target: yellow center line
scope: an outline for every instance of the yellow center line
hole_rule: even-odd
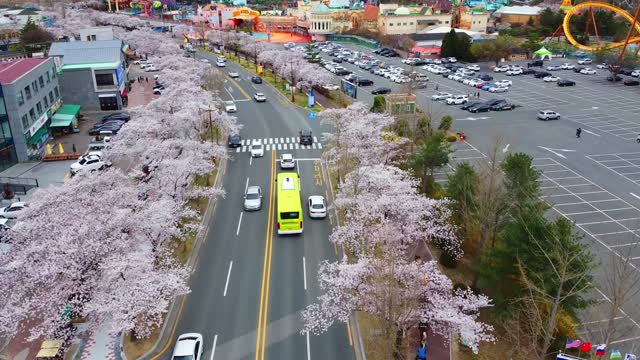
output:
[[[173,325],[169,339],[159,353],[152,357],[151,360],[156,360],[166,352],[172,343],[172,340],[174,337],[178,322],[178,320],[176,320]],[[186,301],[186,295],[183,295],[178,312],[176,319],[180,319],[180,317],[184,304]]]
[[[268,218],[265,242],[265,247],[262,278],[260,298],[259,312],[256,342],[255,360],[264,359],[264,347],[266,336],[266,327],[268,308],[268,303],[271,263],[271,257],[273,233],[273,209],[274,203],[273,199],[275,190],[275,180],[274,182],[276,152],[272,151],[269,199]]]
[[[240,91],[246,98],[244,99],[235,99],[238,100],[250,100],[253,98],[238,84],[237,80],[234,79],[225,74],[226,79],[227,78],[229,83],[230,83]]]
[[[350,328],[350,322],[348,319],[347,324],[348,337],[350,346],[353,346],[353,342],[352,335]]]

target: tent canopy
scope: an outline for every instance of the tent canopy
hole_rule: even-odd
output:
[[[77,117],[80,110],[80,105],[65,104],[60,107],[52,117],[50,127],[68,127],[73,123],[77,122]]]
[[[542,56],[548,55],[552,55],[552,53],[543,46],[538,50],[534,52],[534,54]]]

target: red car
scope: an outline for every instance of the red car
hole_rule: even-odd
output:
[[[484,86],[490,84],[487,82],[483,82],[478,84],[477,85],[476,83],[475,88],[482,89],[483,87]]]

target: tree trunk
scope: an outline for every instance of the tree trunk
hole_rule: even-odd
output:
[[[401,329],[397,329],[399,330],[396,330],[396,334],[394,350],[394,359],[397,360],[401,360],[402,358],[402,352],[403,336],[403,332]]]
[[[539,360],[544,360],[551,345],[551,343],[554,339],[554,333],[556,326],[559,309],[561,301],[562,293],[562,286],[559,286],[554,299],[551,311],[548,317],[548,320],[544,335],[543,344],[541,350],[538,355]],[[562,277],[558,280],[561,280],[559,284],[564,284],[564,271]]]

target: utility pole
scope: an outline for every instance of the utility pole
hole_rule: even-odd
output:
[[[215,140],[214,139],[213,122],[211,113],[215,111],[216,111],[216,109],[212,109],[210,104],[207,104],[207,108],[202,108],[201,106],[201,111],[209,113],[208,114],[208,120],[209,124],[210,134],[211,141]],[[219,136],[215,135],[216,144],[219,144]]]

